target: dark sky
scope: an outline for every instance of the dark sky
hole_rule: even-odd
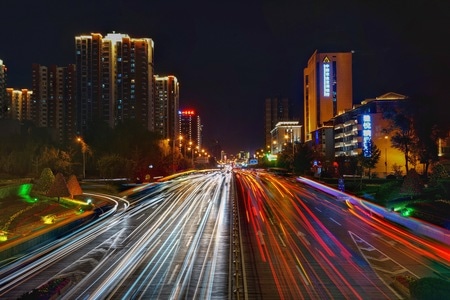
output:
[[[241,0],[216,1],[212,0],[187,1],[173,0],[116,0],[38,1],[2,0],[0,7],[0,57],[8,68],[8,86],[15,88],[31,88],[31,63],[66,65],[74,62],[74,39],[76,35],[98,32],[104,35],[113,31],[128,34],[132,37],[147,37],[153,39],[155,46],[155,74],[176,76],[180,83],[180,108],[195,108],[203,120],[205,144],[216,139],[227,153],[233,154],[241,150],[252,152],[264,146],[264,98],[269,97],[287,97],[295,102],[295,114],[302,122],[303,98],[303,70],[309,58],[316,49],[320,52],[334,52],[353,51],[353,85],[354,103],[392,91],[407,95],[439,89],[449,84],[450,26],[450,1],[400,1],[396,0],[380,1],[267,0],[263,1]]]

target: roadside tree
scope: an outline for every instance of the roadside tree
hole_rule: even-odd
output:
[[[68,175],[72,173],[72,162],[71,155],[67,152],[57,148],[50,146],[45,146],[42,150],[40,155],[39,160],[40,165],[50,168],[56,173],[63,173],[64,175]]]
[[[423,183],[419,175],[415,170],[416,169],[410,169],[406,175],[401,188],[401,192],[408,196],[412,196],[411,197],[420,195],[423,191]]]
[[[311,172],[311,168],[313,159],[313,154],[311,150],[306,143],[300,143],[296,145],[295,160],[294,159],[295,168],[299,173],[303,175],[312,173]]]
[[[370,179],[371,177],[371,169],[374,169],[378,162],[379,162],[381,154],[381,150],[374,144],[372,140],[368,140],[366,143],[365,148],[367,150],[364,150],[359,154],[357,158],[358,162],[362,168],[362,173],[364,173],[364,168],[368,169],[368,175]]]
[[[390,136],[391,146],[403,152],[405,160],[405,165],[406,173],[408,173],[411,164],[414,169],[418,163],[424,164],[423,175],[427,176],[429,166],[438,161],[438,143],[439,139],[448,137],[450,129],[450,124],[446,115],[440,105],[430,105],[430,103],[442,101],[441,96],[437,95],[420,95],[404,101],[399,102],[395,108],[383,112],[383,117],[389,121],[389,126],[383,131]]]
[[[65,179],[63,174],[58,172],[53,183],[49,189],[46,195],[50,197],[56,197],[58,198],[58,202],[60,202],[60,197],[67,197],[71,196],[71,194],[69,190]]]
[[[72,200],[74,197],[75,196],[84,194],[78,180],[76,176],[75,175],[71,175],[68,180],[67,182],[67,186],[70,193]]]
[[[417,161],[423,164],[423,174],[425,179],[427,179],[430,166],[439,161],[438,148],[439,139],[446,139],[450,130],[450,124],[447,117],[442,118],[436,110],[443,110],[440,106],[430,105],[431,97],[417,96],[413,102],[414,112],[415,112],[413,122],[414,129],[416,137],[416,142],[412,150],[412,152],[416,155]]]
[[[55,179],[55,178],[54,174],[50,168],[44,168],[42,171],[40,176],[36,183],[33,187],[33,192],[42,193],[42,194],[46,194],[53,183]]]
[[[100,173],[100,178],[113,178],[126,177],[130,178],[135,168],[135,162],[129,159],[127,159],[117,154],[105,154],[100,157],[97,161],[97,166]]]
[[[409,163],[415,160],[412,153],[415,143],[415,136],[412,118],[412,115],[405,109],[393,114],[389,114],[388,118],[390,119],[391,123],[389,127],[385,129],[386,133],[391,136],[390,141],[392,147],[397,149],[403,152],[405,161],[405,169],[407,174],[409,170]]]

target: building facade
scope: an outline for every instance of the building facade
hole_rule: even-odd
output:
[[[275,155],[283,151],[288,145],[295,145],[301,142],[302,127],[299,123],[299,121],[284,121],[282,122],[278,122],[275,126],[271,131],[271,154]],[[294,147],[291,146],[294,152]]]
[[[272,141],[271,131],[275,128],[276,124],[282,121],[290,121],[292,117],[291,113],[292,113],[291,105],[288,98],[277,99],[279,98],[265,98],[265,119],[264,123],[265,137],[265,143],[266,147],[270,148]]]
[[[202,148],[202,139],[201,135],[202,127],[200,116],[193,110],[182,110],[178,112],[179,116],[179,123],[180,125],[179,136],[181,136],[189,146],[200,149]]]
[[[32,64],[32,87],[31,102],[27,112],[27,119],[32,121],[38,127],[49,128],[54,135],[54,139],[61,144],[65,143],[75,138],[76,132],[76,122],[75,118],[76,104],[75,100],[76,74],[76,68],[73,64],[63,67],[52,65],[48,67],[37,64]]]
[[[7,72],[6,74],[7,69],[2,60],[0,58],[0,119],[2,119],[6,117],[8,113],[9,105],[8,98],[6,93],[7,85]]]
[[[12,88],[7,88],[6,91],[7,96],[8,110],[6,115],[5,113],[5,119],[10,119],[20,121],[29,120],[31,121],[33,117],[31,108],[32,106],[32,97],[33,91],[26,89],[17,90]]]
[[[347,110],[352,109],[352,52],[328,53],[320,53],[316,50],[310,58],[306,67],[303,72],[304,82],[304,133],[305,141],[311,141],[313,132],[324,125],[324,123],[330,120],[335,116]]]
[[[339,115],[334,118],[334,153],[335,157],[342,156],[356,156],[366,150],[368,140],[371,140],[381,152],[381,156],[380,161],[372,171],[381,177],[391,174],[393,165],[404,166],[404,154],[400,151],[391,147],[390,136],[385,133],[389,122],[382,115],[387,111],[394,111],[399,101],[404,101],[408,98],[406,96],[391,92],[372,99],[366,99],[353,109],[345,112]]]
[[[154,53],[154,44],[151,38],[132,38],[128,34],[108,33],[105,37],[98,33],[76,36],[75,43],[77,85],[76,89],[77,117],[76,126],[78,134],[82,134],[88,129],[89,123],[95,120],[103,121],[113,128],[122,121],[132,119],[137,121],[150,131],[154,131],[154,87],[153,83],[154,67],[153,57]]]
[[[54,103],[48,103],[50,102],[49,79],[49,74],[48,67],[36,64],[32,64],[32,89],[34,92],[32,96],[31,108],[30,106],[32,117],[31,115],[32,120],[37,127],[49,127],[49,116],[55,112],[54,107]],[[52,99],[53,102],[56,99]]]
[[[202,141],[201,134],[202,126],[200,120],[200,116],[196,114],[194,110],[183,110],[178,112],[179,118],[179,122],[180,126],[179,133],[179,144],[180,148],[185,155],[193,158],[197,156],[198,151],[202,149]]]
[[[180,89],[178,80],[174,75],[164,76],[154,75],[155,86],[154,119],[155,120],[154,131],[159,134],[162,138],[174,141],[178,139],[180,127],[179,122],[179,117],[178,113],[179,109],[179,97]]]
[[[310,145],[313,152],[314,160],[314,165],[329,165],[333,162],[335,157],[334,138],[334,132],[333,121],[329,121],[324,123],[324,125],[312,132],[311,137]]]

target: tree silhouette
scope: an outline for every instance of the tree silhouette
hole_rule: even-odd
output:
[[[438,161],[439,161],[437,144],[440,138],[446,138],[450,130],[450,124],[446,115],[441,111],[444,111],[441,106],[434,105],[430,105],[430,102],[438,100],[435,96],[429,96],[419,95],[407,101],[399,102],[396,108],[384,112],[382,116],[390,122],[389,126],[383,129],[385,133],[391,135],[391,146],[403,152],[405,159],[405,169],[408,174],[410,162],[414,169],[418,162],[424,164],[424,168],[423,172],[426,177],[429,166]]]
[[[67,186],[70,193],[72,200],[74,196],[81,195],[83,192],[81,187],[75,175],[71,175],[68,180],[67,182]]]
[[[375,145],[371,139],[366,142],[366,148],[364,148],[368,150],[364,150],[358,155],[357,159],[363,169],[361,170],[364,171],[364,167],[368,169],[368,174],[370,179],[371,175],[371,169],[375,168],[376,165],[379,161],[381,154],[381,150]]]
[[[406,175],[401,188],[401,192],[406,194],[407,195],[412,196],[416,196],[421,194],[423,190],[423,183],[419,175],[416,171],[415,169],[410,169]]]
[[[389,120],[389,125],[383,129],[384,133],[391,136],[390,141],[392,147],[401,151],[404,155],[406,172],[408,173],[409,169],[409,163],[414,161],[412,150],[413,150],[416,137],[413,124],[414,114],[412,107],[408,101],[401,102],[397,104],[397,106],[383,112],[383,118]]]
[[[60,197],[67,197],[71,196],[71,193],[70,193],[65,179],[62,173],[58,173],[55,177],[53,184],[50,188],[47,193],[47,196],[52,197],[58,197],[58,202],[60,201]]]
[[[38,159],[40,165],[48,167],[52,169],[56,173],[62,173],[66,175],[71,174],[72,170],[72,157],[73,155],[68,152],[52,146],[44,146],[41,150]]]
[[[298,170],[300,174],[304,175],[305,174],[310,172],[311,170],[311,163],[313,160],[313,153],[306,143],[300,143],[296,145],[295,159],[294,162],[296,170]]]
[[[49,168],[44,168],[39,178],[33,188],[33,191],[45,194],[49,189],[53,183],[55,179],[55,177],[51,169]]]
[[[437,110],[442,110],[442,108],[437,108],[430,104],[430,97],[418,97],[414,103],[414,109],[415,113],[413,121],[416,138],[414,147],[413,147],[412,151],[416,156],[418,161],[424,165],[423,174],[427,179],[428,174],[428,170],[430,166],[439,161],[438,148],[439,139],[443,139],[447,138],[450,130],[450,125],[447,118],[443,119],[439,119]]]

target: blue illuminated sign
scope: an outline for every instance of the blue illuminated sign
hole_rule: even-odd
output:
[[[371,132],[372,127],[371,124],[371,119],[370,115],[363,115],[363,121],[362,125],[363,129],[362,133],[363,137],[363,152],[365,157],[370,157],[371,155],[368,142],[370,141],[372,137]]]
[[[324,60],[323,63],[323,93],[324,97],[329,97],[330,95],[331,86],[330,81],[330,60],[326,56]]]

